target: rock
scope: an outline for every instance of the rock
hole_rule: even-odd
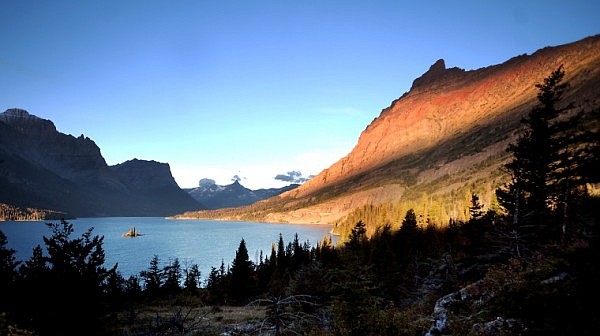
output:
[[[505,319],[501,317],[497,317],[495,320],[485,323],[478,323],[474,324],[469,333],[470,336],[519,336],[527,334],[527,329],[524,325],[520,320],[511,318]]]
[[[467,304],[471,304],[482,305],[490,300],[494,295],[485,289],[483,280],[479,280],[459,290],[459,291],[448,294],[437,300],[431,317],[432,319],[432,325],[425,335],[428,336],[443,335],[447,330],[452,313],[452,307]]]
[[[565,272],[562,272],[557,275],[544,280],[540,282],[543,285],[547,285],[562,281],[566,279],[569,275],[569,274]]]

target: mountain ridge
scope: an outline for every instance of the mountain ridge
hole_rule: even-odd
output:
[[[178,187],[172,176],[169,165],[153,161],[133,160],[114,166],[108,166],[98,147],[93,140],[83,135],[76,137],[58,132],[52,121],[40,118],[22,109],[14,108],[0,114],[0,186],[0,202],[22,208],[49,209],[65,213],[69,216],[167,216],[183,211],[204,208]]]
[[[542,48],[532,54],[515,56],[503,63],[468,71],[454,67],[447,69],[443,60],[438,60],[421,76],[413,81],[411,89],[395,100],[374,119],[359,136],[358,142],[351,152],[298,188],[249,207],[226,211],[187,213],[178,216],[184,218],[200,218],[247,219],[277,222],[308,223],[336,223],[360,207],[388,202],[403,202],[404,206],[447,201],[433,220],[464,219],[467,194],[477,192],[482,194],[482,201],[490,207],[494,201],[493,190],[507,178],[500,171],[508,156],[504,150],[508,144],[516,139],[520,125],[520,120],[536,103],[536,89],[534,84],[543,80],[550,72],[563,65],[570,88],[564,96],[564,102],[577,101],[579,110],[597,109],[600,105],[600,37],[596,35],[563,45]]]
[[[283,192],[291,190],[299,186],[299,184],[293,184],[280,188],[273,188],[252,190],[245,187],[237,180],[228,185],[217,185],[215,181],[211,179],[204,178],[199,181],[198,187],[183,189],[187,192],[197,201],[210,210],[233,207],[237,207],[249,205],[261,200],[281,194]]]

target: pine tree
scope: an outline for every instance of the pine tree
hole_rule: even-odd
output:
[[[16,269],[18,264],[14,256],[15,250],[7,248],[8,240],[4,233],[0,230],[0,297],[4,298],[0,301],[0,312],[4,311],[9,302],[12,297],[15,279],[16,279]]]
[[[279,236],[277,252],[277,267],[278,271],[282,274],[286,272],[287,271],[288,263],[288,257],[286,254],[284,241],[281,233]]]
[[[512,175],[512,181],[504,188],[497,191],[499,200],[512,219],[513,233],[519,236],[543,238],[557,237],[558,226],[555,220],[558,208],[566,209],[573,199],[572,195],[575,190],[581,191],[583,184],[590,180],[584,175],[589,174],[589,168],[597,165],[598,155],[597,133],[578,130],[576,126],[581,118],[581,114],[568,118],[562,116],[572,109],[572,104],[559,108],[562,97],[569,84],[562,82],[565,74],[561,66],[542,82],[535,85],[539,90],[537,97],[538,103],[522,121],[525,130],[516,143],[509,146],[508,150],[513,156],[512,161],[505,166]],[[564,234],[566,224],[563,219],[562,232]]]
[[[138,300],[136,299],[141,296],[142,290],[139,277],[135,276],[136,275],[132,275],[124,282],[125,292],[130,300],[133,301]]]
[[[406,213],[401,225],[400,232],[406,234],[412,233],[417,230],[417,217],[415,212],[413,209],[409,209]]]
[[[144,280],[145,284],[145,290],[150,296],[155,295],[159,292],[161,287],[163,283],[164,274],[159,265],[159,259],[158,255],[154,255],[150,262],[150,265],[148,269],[140,272],[140,277]]]
[[[0,230],[0,284],[7,286],[9,284],[13,281],[16,274],[16,270],[18,263],[14,256],[15,250],[7,248],[8,240],[5,234]]]
[[[526,198],[526,202],[523,207],[524,213],[532,215],[532,220],[540,222],[545,219],[547,212],[547,203],[550,192],[548,180],[552,162],[557,158],[552,137],[552,129],[550,122],[557,117],[562,110],[557,110],[556,105],[561,99],[564,91],[569,85],[561,82],[564,76],[564,72],[561,66],[542,82],[535,85],[539,90],[538,99],[540,104],[531,110],[527,117],[523,118],[522,122],[526,128],[525,132],[515,145],[509,146],[509,151],[513,154],[514,158],[512,162],[508,164],[508,168],[512,170],[515,176],[517,185]]]
[[[23,266],[23,287],[33,289],[30,298],[20,309],[22,313],[28,315],[31,326],[42,334],[91,334],[98,330],[103,314],[104,307],[102,303],[107,278],[112,271],[116,270],[116,265],[109,270],[104,267],[103,237],[97,236],[92,236],[93,228],[89,229],[79,237],[72,238],[73,225],[62,219],[59,223],[46,223],[52,234],[43,238],[48,256],[43,256],[41,247],[34,248],[32,259]]]
[[[165,280],[163,286],[164,290],[169,294],[176,294],[181,289],[180,284],[182,277],[181,266],[178,258],[175,258],[170,264],[163,269],[163,272]]]
[[[209,300],[214,304],[225,304],[226,300],[226,284],[224,272],[220,272],[224,267],[224,263],[222,261],[221,265],[223,268],[219,269],[213,266],[210,271],[208,277],[206,281],[206,287],[209,293]]]
[[[32,255],[29,260],[25,261],[20,267],[19,272],[22,277],[26,279],[38,278],[43,273],[49,270],[46,259],[43,254],[43,250],[41,246],[37,245],[32,251]]]
[[[247,303],[248,300],[254,296],[256,287],[254,275],[254,268],[253,263],[249,260],[248,253],[244,239],[242,239],[236,253],[235,259],[233,260],[230,272],[229,294],[232,301],[239,304]]]
[[[201,273],[197,264],[192,264],[192,266],[188,269],[187,267],[185,270],[185,275],[184,288],[188,291],[192,292],[198,289],[199,287],[199,283],[201,275]]]
[[[479,202],[479,198],[478,195],[473,193],[471,199],[471,206],[469,207],[470,217],[471,215],[471,220],[474,221],[478,220],[482,218],[484,214],[483,209],[483,205]]]
[[[366,226],[362,220],[359,220],[352,229],[347,243],[346,244],[347,247],[354,251],[358,251],[361,245],[366,239]]]

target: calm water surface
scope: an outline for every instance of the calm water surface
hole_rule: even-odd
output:
[[[104,236],[104,248],[106,255],[106,268],[118,263],[118,269],[126,278],[148,268],[153,254],[158,256],[162,267],[177,257],[182,265],[198,264],[204,280],[208,276],[211,266],[218,268],[223,260],[226,266],[234,259],[236,251],[242,238],[246,241],[250,260],[257,261],[261,250],[269,257],[272,244],[278,242],[280,232],[286,244],[294,239],[296,233],[301,243],[308,241],[313,247],[330,233],[331,225],[299,225],[197,220],[169,220],[162,218],[129,218],[115,217],[117,218],[82,218],[68,221],[74,225],[73,239],[93,226],[93,235]],[[43,236],[51,236],[50,231],[44,222],[0,222],[0,230],[4,232],[8,239],[8,247],[16,250],[16,259],[25,260],[30,258],[34,247],[39,244],[44,247]],[[121,235],[134,226],[143,235],[135,238],[125,238]]]

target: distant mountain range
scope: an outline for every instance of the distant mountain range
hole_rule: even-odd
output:
[[[540,49],[531,55],[519,55],[500,64],[469,71],[457,68],[447,68],[443,60],[438,60],[420,77],[415,79],[410,90],[394,101],[361,133],[357,144],[350,153],[300,187],[250,206],[224,210],[190,212],[182,214],[178,218],[202,218],[241,219],[278,222],[305,223],[339,223],[356,218],[367,220],[370,215],[390,219],[390,224],[398,225],[407,209],[414,208],[422,222],[447,223],[449,219],[467,219],[472,192],[478,194],[481,202],[488,208],[495,205],[494,190],[508,178],[501,166],[508,160],[507,145],[516,140],[521,126],[520,121],[537,103],[536,83],[540,83],[562,64],[566,80],[571,85],[563,97],[564,104],[574,103],[574,111],[584,111],[590,128],[599,129],[600,91],[600,34],[568,44]]]
[[[217,185],[215,181],[211,179],[201,179],[198,187],[194,188],[184,189],[196,200],[208,209],[215,209],[244,206],[249,205],[261,200],[275,196],[287,191],[297,188],[300,184],[292,184],[286,187],[278,188],[252,190],[245,187],[236,181],[229,185]]]
[[[204,207],[178,186],[173,178],[168,164],[134,159],[114,166],[108,166],[94,141],[82,135],[77,137],[58,132],[52,122],[35,116],[22,109],[10,109],[0,114],[0,202],[15,207],[45,209],[64,212],[70,216],[84,217],[89,216],[166,216],[189,210],[205,209]]]

